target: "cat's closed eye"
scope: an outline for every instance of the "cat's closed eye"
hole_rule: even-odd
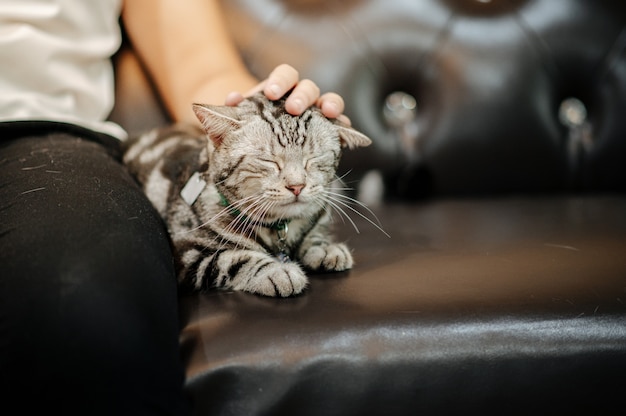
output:
[[[320,155],[309,158],[304,161],[304,167],[306,171],[314,171],[316,170],[321,171],[325,171],[329,169],[334,169],[334,155],[328,153]]]
[[[274,169],[278,172],[281,172],[283,169],[281,162],[276,159],[258,158],[260,159],[257,159],[258,162],[265,167],[268,167]]]
[[[370,140],[354,130],[340,126],[325,118],[317,108],[310,108],[301,116],[288,115],[284,107],[284,101],[270,101],[260,92],[235,107],[195,105],[194,109],[205,130],[206,136],[179,130],[142,136],[127,152],[124,159],[142,183],[144,190],[166,221],[177,254],[179,279],[200,290],[215,288],[246,291],[262,295],[287,297],[301,293],[307,287],[308,279],[303,269],[330,272],[350,269],[354,263],[351,253],[344,243],[335,242],[329,232],[332,212],[349,219],[348,212],[353,212],[367,219],[350,205],[355,201],[333,186],[342,146],[352,148],[369,144]],[[147,161],[140,156],[147,150],[161,155]],[[198,171],[189,178],[181,172]],[[169,150],[192,149],[184,152]]]

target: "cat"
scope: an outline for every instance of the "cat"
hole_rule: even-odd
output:
[[[193,110],[201,123],[203,131],[179,126],[151,131],[125,148],[124,161],[166,223],[173,245],[179,281],[197,290],[205,291],[214,288],[248,292],[264,296],[287,297],[300,294],[309,285],[305,270],[330,272],[347,270],[353,267],[353,256],[345,243],[334,242],[330,234],[331,210],[342,212],[341,206],[347,206],[346,197],[332,189],[342,149],[367,146],[372,142],[367,136],[335,120],[327,119],[317,107],[311,107],[299,116],[290,115],[284,108],[284,100],[270,101],[261,92],[234,106],[193,105]]]

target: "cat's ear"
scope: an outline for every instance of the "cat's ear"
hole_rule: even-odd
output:
[[[201,123],[205,132],[210,139],[214,142],[216,146],[219,146],[227,132],[240,128],[240,122],[238,119],[238,111],[237,107],[227,106],[222,106],[199,104],[193,104],[193,108],[194,112]]]
[[[353,149],[357,147],[364,147],[368,146],[373,142],[367,136],[352,128],[348,126],[339,123],[335,123],[341,142],[342,147],[348,147],[349,149]]]

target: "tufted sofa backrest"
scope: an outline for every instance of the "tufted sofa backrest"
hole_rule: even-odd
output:
[[[222,1],[237,43],[251,71],[262,78],[277,64],[287,62],[300,70],[302,77],[314,79],[323,91],[335,91],[343,95],[352,124],[375,140],[370,148],[344,154],[344,167],[357,175],[374,168],[383,172],[390,192],[405,198],[435,194],[469,194],[598,190],[626,191],[626,2],[608,0],[230,0]]]

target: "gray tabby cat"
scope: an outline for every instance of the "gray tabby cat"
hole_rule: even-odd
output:
[[[126,149],[124,161],[141,184],[145,192],[166,222],[171,236],[178,265],[179,281],[200,290],[219,288],[244,291],[267,296],[289,296],[299,294],[306,288],[308,280],[301,266],[311,271],[342,271],[353,267],[353,258],[345,244],[334,242],[329,233],[330,211],[346,204],[331,187],[339,161],[342,147],[352,148],[370,145],[370,139],[355,130],[328,119],[316,108],[310,108],[300,116],[292,116],[284,110],[284,100],[272,102],[259,93],[235,107],[194,104],[194,111],[204,127],[204,133],[176,127],[169,130],[156,130],[141,137]]]

